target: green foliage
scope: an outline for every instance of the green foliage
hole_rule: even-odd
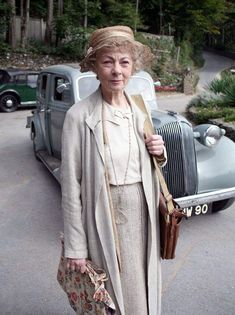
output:
[[[193,67],[193,62],[192,58],[193,52],[193,48],[189,41],[185,40],[183,40],[180,44],[180,56],[179,61],[182,66],[186,68],[189,67]]]
[[[203,123],[207,122],[211,118],[222,118],[226,121],[235,121],[235,77],[230,74],[223,74],[220,79],[215,79],[207,86],[207,91],[196,97],[191,100],[187,107],[188,109],[194,107],[196,110],[196,123]]]
[[[0,37],[3,37],[4,33],[7,31],[9,20],[11,13],[11,8],[4,0],[0,0]],[[0,49],[1,50],[2,50],[2,46]]]
[[[32,53],[37,54],[43,55],[44,54],[55,54],[55,47],[51,46],[50,47],[44,44],[40,41],[34,40],[30,40],[28,44],[27,50]],[[18,49],[15,51],[20,52],[25,52]]]
[[[139,34],[135,37],[139,40],[144,44],[150,46],[153,53],[156,57],[153,63],[152,68],[151,74],[155,80],[160,80],[162,85],[167,85],[176,86],[178,90],[181,90],[183,86],[183,81],[186,71],[189,67],[192,72],[194,71],[194,63],[192,59],[193,50],[192,46],[188,41],[184,41],[180,44],[180,48],[175,46],[174,38],[171,36],[156,36],[146,35],[144,32],[145,36]],[[196,85],[197,79],[195,76],[194,81]]]
[[[106,15],[106,20],[105,18],[106,25],[126,25],[132,28],[133,29],[135,28],[135,24],[136,22],[138,27],[143,26],[140,18],[136,13],[135,2],[127,1],[123,1],[109,0],[110,1],[105,1],[106,4],[102,7],[105,7]]]
[[[182,74],[178,73],[176,73],[166,72],[166,74],[165,72],[160,80],[161,82],[162,87],[163,86],[176,86],[176,87],[181,85],[182,83]]]
[[[165,34],[174,35],[177,46],[181,46],[181,42],[187,41],[191,45],[192,49],[191,55],[192,55],[194,62],[197,66],[203,66],[203,61],[201,52],[206,37],[219,34],[223,25],[228,21],[235,21],[234,17],[229,17],[230,11],[228,9],[232,1],[210,0],[194,0],[190,1],[186,0],[178,0],[174,1],[170,0],[146,0],[144,6],[140,6],[141,13],[143,14],[145,22],[151,32],[159,34]],[[234,43],[235,37],[231,38],[231,45]],[[235,24],[233,23],[233,33],[234,35]]]
[[[235,79],[232,84],[226,87],[224,93],[224,103],[228,105],[226,106],[234,107],[235,109]]]
[[[5,43],[4,41],[0,41],[0,55],[4,55],[9,52],[10,52],[10,48],[9,44]]]
[[[33,1],[31,0],[30,3],[30,16],[33,17],[44,18],[45,20],[47,13],[47,0]]]
[[[64,40],[58,45],[57,50],[57,54],[67,56],[73,57],[77,59],[80,59],[84,55],[85,49],[87,42],[87,35],[88,33],[81,27],[71,27],[67,29],[67,36],[65,40]]]
[[[221,50],[225,50],[235,52],[235,44],[234,46],[235,38],[235,5],[234,1],[230,0],[231,1],[226,1],[226,7],[225,9],[226,19],[220,23],[220,32],[217,34],[213,34],[208,38],[208,42],[209,46],[215,47],[217,49]]]
[[[211,119],[222,118],[227,122],[234,122],[235,120],[235,110],[234,108],[226,107],[222,109],[212,106],[214,107],[202,107],[197,109],[197,114],[195,119],[195,123],[200,124],[206,123]]]
[[[220,94],[222,98],[222,100],[220,104],[221,107],[225,106],[234,107],[235,109],[235,77],[231,74],[225,74],[227,75],[223,75],[223,77],[219,79],[215,79],[209,84],[208,89],[210,91],[216,94]]]
[[[101,1],[88,1],[87,12],[87,19],[89,27],[85,29],[83,26],[85,13],[85,2],[75,1],[65,1],[64,14],[55,16],[54,21],[54,29],[56,36],[57,53],[64,55],[74,56],[77,58],[81,57],[84,53],[85,48],[87,44],[87,40],[91,31],[99,27],[121,24],[124,25],[128,25],[133,28],[136,24],[140,26],[141,22],[138,16],[136,16],[135,8],[134,4],[129,1],[121,1],[109,0],[101,3]]]
[[[162,13],[164,25],[168,25],[168,32],[170,28],[179,40],[185,39],[185,34],[189,32],[190,34],[199,33],[217,33],[219,30],[219,25],[226,20],[226,10],[228,1],[214,0],[178,0],[174,1],[168,0],[146,0],[145,5],[141,9],[142,12],[148,20],[148,23],[153,30],[160,32],[160,19]]]
[[[216,94],[222,93],[223,94],[224,94],[227,87],[232,85],[231,84],[234,82],[234,77],[233,79],[232,75],[226,75],[222,78],[216,78],[207,86],[208,90]]]
[[[139,9],[137,14],[136,9],[137,1],[133,0],[89,0],[85,1],[71,0],[63,0],[63,13],[59,12],[58,7],[59,1],[54,1],[54,35],[56,38],[56,45],[60,50],[63,42],[66,46],[66,51],[74,51],[75,46],[81,51],[86,43],[84,39],[88,37],[90,29],[119,24],[128,25],[133,29],[146,30],[156,34],[162,34],[173,35],[176,41],[176,47],[181,46],[181,51],[179,63],[181,67],[185,67],[192,66],[191,58],[198,67],[203,64],[201,51],[205,35],[212,34],[217,39],[222,28],[224,28],[223,37],[227,43],[227,47],[234,50],[235,32],[235,6],[232,0],[194,0],[190,1],[186,0],[178,0],[174,1],[170,0],[151,0],[139,1]],[[47,0],[30,0],[30,16],[46,19],[47,11]],[[4,34],[7,29],[10,12],[5,0],[0,0],[0,33]],[[175,58],[176,52],[168,46],[172,44],[167,41],[164,43],[159,41],[157,44],[162,50],[171,50],[171,55]],[[168,56],[161,57],[160,64],[165,65],[168,61]],[[20,1],[16,1],[16,11],[19,16],[20,9]],[[85,15],[87,19],[88,30],[80,30],[84,27]],[[217,42],[225,48],[225,43]],[[79,44],[76,40],[83,41]],[[74,34],[76,29],[78,35]],[[155,49],[159,49],[156,45]]]

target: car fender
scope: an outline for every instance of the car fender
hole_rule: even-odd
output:
[[[41,121],[39,115],[37,111],[34,111],[34,113],[31,119],[31,126],[30,124],[31,132],[31,138],[34,142],[35,146],[35,150],[37,151],[41,150],[45,150],[46,148],[45,142],[42,125],[41,126]]]
[[[12,89],[7,89],[9,90],[5,90],[1,92],[0,93],[0,97],[5,94],[9,94],[8,93],[16,95],[19,101],[19,104],[21,99],[19,93],[16,91]]]
[[[195,141],[196,157],[197,161],[198,179],[198,193],[202,192],[211,191],[217,189],[227,188],[234,187],[235,185],[235,143],[227,137],[223,136],[215,147],[209,148],[201,144],[196,140]]]

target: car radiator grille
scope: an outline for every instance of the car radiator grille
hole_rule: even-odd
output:
[[[195,194],[197,189],[197,172],[195,154],[194,142],[193,133],[190,125],[178,121],[169,123],[157,129],[157,133],[162,136],[166,147],[168,159],[166,166],[164,166],[162,170],[170,192],[174,198]]]

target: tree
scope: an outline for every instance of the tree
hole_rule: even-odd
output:
[[[206,45],[213,46],[219,49],[224,49],[229,50],[234,52],[235,50],[235,6],[234,2],[230,1],[229,0],[228,5],[226,11],[226,15],[227,19],[221,23],[220,28],[220,33],[218,34],[209,34],[209,36],[207,36],[207,41]]]
[[[101,5],[102,11],[102,12],[106,12],[105,13],[103,17],[103,25],[101,26],[114,25],[126,25],[130,27],[134,30],[136,31],[137,28],[141,26],[143,27],[143,23],[142,22],[139,14],[138,13],[139,1],[134,0],[130,1],[124,0],[103,0]]]
[[[9,20],[8,37],[8,41],[11,47],[14,49],[16,48],[16,13],[16,7],[15,0],[8,0],[7,2],[10,8],[10,12],[11,12]]]
[[[27,44],[28,38],[28,32],[29,18],[30,0],[21,0],[20,4],[21,26],[21,46],[24,50],[25,49]]]
[[[52,36],[53,24],[52,26],[53,18],[53,9],[54,1],[52,0],[48,0],[48,5],[46,25],[45,40],[45,42],[49,45],[51,44],[52,40]]]
[[[229,1],[213,0],[190,0],[192,1],[184,0],[145,0],[145,4],[144,6],[140,4],[140,10],[145,17],[145,21],[151,30],[156,33],[160,33],[160,29],[163,28],[166,34],[170,25],[177,39],[181,40],[190,35],[194,35],[198,33],[204,34],[209,33],[214,34],[219,32],[219,26],[226,18],[226,8]]]

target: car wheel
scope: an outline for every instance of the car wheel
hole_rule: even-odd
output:
[[[220,211],[224,210],[231,206],[235,200],[235,198],[231,198],[229,199],[222,200],[214,202],[213,203],[212,208],[212,212],[215,213],[219,212]]]
[[[0,99],[0,107],[1,111],[6,112],[12,112],[16,110],[18,106],[18,101],[16,96],[12,94],[4,94]]]

